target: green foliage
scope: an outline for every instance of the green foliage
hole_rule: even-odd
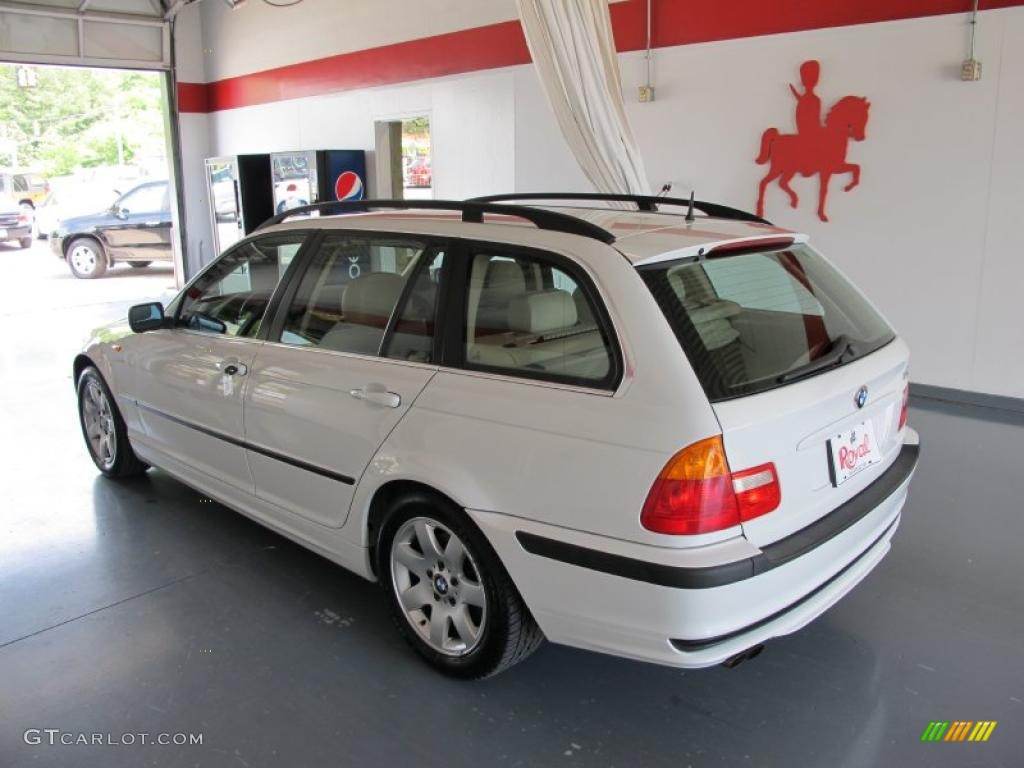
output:
[[[165,153],[161,96],[160,75],[153,73],[58,67],[35,67],[37,86],[23,89],[17,83],[16,64],[0,64],[0,142],[13,142],[17,147],[17,165],[36,168],[51,176],[70,174],[79,168],[117,164],[119,135],[125,164],[136,158],[162,158]],[[0,157],[0,165],[11,165],[11,157]]]
[[[429,124],[429,117],[425,116],[416,117],[405,119],[402,126],[403,133],[418,136],[428,136],[430,131]]]
[[[109,134],[103,135],[90,137],[86,143],[86,151],[81,160],[82,167],[92,167],[117,165],[119,160],[116,135]],[[135,150],[131,144],[123,141],[122,148],[123,156],[122,160],[123,164],[130,164],[133,158]]]

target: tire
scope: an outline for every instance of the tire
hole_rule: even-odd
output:
[[[132,268],[144,268],[149,266],[153,261],[139,261],[137,262],[128,262]]]
[[[69,245],[66,252],[66,260],[74,276],[81,279],[95,279],[103,276],[107,269],[107,262],[106,255],[102,246],[98,241],[87,237],[81,237],[73,240]]]
[[[19,246],[23,249],[27,249],[31,247],[33,243],[33,239],[30,235],[30,237],[23,237],[18,240]]]
[[[422,657],[444,674],[463,679],[480,679],[492,676],[527,658],[543,643],[543,635],[488,541],[458,508],[443,498],[425,492],[406,495],[393,502],[383,524],[377,546],[378,571],[397,629]],[[406,595],[404,605],[399,593]]]
[[[123,479],[142,475],[149,467],[135,455],[128,438],[126,427],[115,400],[102,376],[95,367],[89,366],[82,371],[77,384],[79,420],[89,454],[101,473],[112,479]]]

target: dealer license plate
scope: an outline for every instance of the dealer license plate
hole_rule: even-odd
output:
[[[828,441],[828,451],[830,476],[833,486],[839,486],[868,467],[881,460],[881,453],[875,439],[875,433],[871,420],[866,420],[852,429],[836,435]]]

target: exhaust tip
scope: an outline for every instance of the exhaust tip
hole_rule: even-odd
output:
[[[760,655],[764,649],[764,644],[759,644],[733,655],[722,662],[722,666],[731,669],[736,667],[745,661],[753,659]]]

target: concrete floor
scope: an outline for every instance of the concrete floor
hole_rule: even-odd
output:
[[[129,301],[163,293],[170,276],[151,270],[93,282],[73,281],[47,253],[27,255],[0,245],[5,280],[0,289],[0,423],[4,424],[0,558],[0,766],[368,766],[549,765],[580,766],[1019,766],[1024,738],[1024,557],[1024,474],[1019,470],[1024,418],[1010,413],[915,403],[910,420],[923,436],[923,458],[892,552],[876,571],[840,604],[802,632],[771,642],[761,657],[734,670],[678,671],[547,645],[529,661],[497,679],[473,684],[448,681],[421,664],[394,632],[378,589],[157,472],[128,486],[102,480],[89,462],[77,427],[70,369],[71,355],[89,326],[120,315]],[[26,746],[22,734],[30,728],[92,733],[202,733],[202,746]],[[929,720],[999,720],[989,743],[922,743],[918,741]]]

